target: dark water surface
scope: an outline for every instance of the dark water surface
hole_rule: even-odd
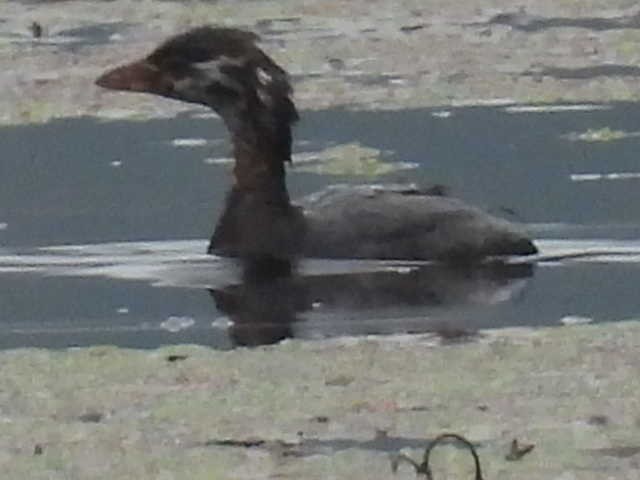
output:
[[[381,334],[438,331],[454,340],[475,329],[519,325],[561,325],[560,320],[616,321],[640,315],[639,282],[640,190],[637,177],[640,136],[608,142],[569,141],[567,134],[603,129],[634,131],[640,123],[640,104],[614,104],[597,110],[517,113],[501,107],[454,108],[446,119],[432,115],[436,110],[389,112],[306,111],[296,131],[296,150],[303,153],[350,141],[393,152],[390,160],[419,163],[419,168],[392,173],[375,181],[405,181],[448,184],[455,195],[495,212],[511,209],[517,219],[529,224],[544,254],[589,250],[625,250],[627,256],[586,258],[579,261],[545,262],[534,268],[521,265],[464,272],[429,265],[413,270],[406,265],[315,264],[301,268],[312,275],[266,285],[242,285],[233,269],[201,254],[221,209],[230,180],[229,166],[208,162],[207,158],[228,156],[229,150],[220,121],[189,115],[170,120],[100,122],[93,119],[58,120],[44,125],[1,128],[0,187],[0,347],[33,346],[59,347],[103,343],[140,347],[189,342],[224,348],[273,342],[288,337],[313,338],[349,334]],[[329,183],[371,181],[361,177],[327,177],[293,170],[288,177],[293,197],[312,192]],[[176,147],[170,142],[182,138],[207,138],[204,146]],[[42,248],[55,245],[75,245],[66,249]]]

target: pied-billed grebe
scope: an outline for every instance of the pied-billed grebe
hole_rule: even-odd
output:
[[[457,199],[412,188],[365,186],[330,188],[302,200],[299,207],[292,205],[285,185],[285,163],[291,161],[291,126],[299,117],[291,98],[292,91],[286,72],[256,45],[257,36],[250,32],[227,28],[201,27],[169,39],[144,59],[107,71],[95,83],[108,89],[150,93],[179,100],[208,106],[220,115],[231,135],[235,160],[233,186],[228,196],[225,210],[210,241],[209,252],[247,258],[274,258],[289,259],[301,256],[335,258],[410,259],[474,262],[489,256],[528,255],[537,253],[536,247],[516,225],[488,214]]]

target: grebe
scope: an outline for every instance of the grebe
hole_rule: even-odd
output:
[[[413,188],[363,185],[332,187],[303,199],[298,206],[291,203],[285,181],[285,164],[291,161],[292,126],[298,118],[287,73],[256,45],[258,38],[255,34],[238,29],[203,26],[170,38],[145,58],[110,70],[96,80],[96,84],[107,89],[149,93],[210,107],[223,119],[231,137],[235,162],[233,172],[234,182],[226,201],[226,206],[210,240],[208,253],[254,259],[290,260],[300,257],[394,259],[405,260],[435,260],[453,263],[475,263],[488,257],[536,254],[537,248],[518,226],[484,212],[459,200],[430,191]]]

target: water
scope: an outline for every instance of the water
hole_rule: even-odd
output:
[[[562,325],[561,321],[616,321],[639,316],[637,294],[640,223],[638,178],[616,174],[637,172],[638,136],[607,142],[570,141],[567,135],[605,128],[631,131],[640,121],[640,104],[613,104],[596,109],[514,113],[513,109],[483,107],[451,109],[448,116],[429,109],[395,112],[306,111],[296,131],[296,151],[310,151],[355,140],[366,146],[391,151],[391,160],[418,163],[420,168],[395,172],[377,180],[448,184],[455,195],[497,213],[509,208],[511,216],[528,223],[545,255],[596,250],[600,255],[561,261],[544,261],[536,267],[516,265],[465,272],[434,266],[391,263],[306,261],[300,267],[304,275],[267,285],[242,284],[234,262],[204,256],[206,241],[221,210],[230,180],[230,167],[205,160],[229,155],[222,123],[193,114],[171,120],[101,122],[91,119],[55,121],[44,125],[2,128],[0,183],[0,349],[21,346],[59,347],[105,343],[144,348],[170,343],[200,343],[219,348],[272,343],[288,337],[309,338],[436,331],[455,341],[478,329],[523,325]],[[312,192],[329,183],[370,181],[366,178],[321,176],[292,170],[288,178],[293,197]],[[187,138],[208,140],[177,143],[171,141]]]

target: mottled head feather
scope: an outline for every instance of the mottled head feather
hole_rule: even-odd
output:
[[[205,62],[221,56],[234,57],[249,56],[253,50],[257,49],[256,42],[260,39],[255,33],[232,28],[220,28],[208,26],[202,26],[170,38],[157,48],[147,58],[150,62],[160,66],[167,62],[183,62],[187,64],[192,63]]]

